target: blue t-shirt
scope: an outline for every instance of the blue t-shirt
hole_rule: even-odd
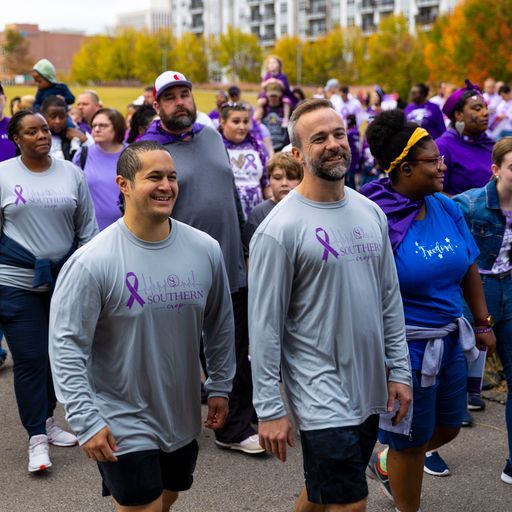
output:
[[[441,194],[426,197],[426,215],[424,219],[414,221],[396,252],[395,257],[404,307],[406,325],[429,327],[441,327],[451,322],[462,315],[462,291],[460,285],[470,266],[478,255],[479,251],[465,222],[462,214],[457,204]]]

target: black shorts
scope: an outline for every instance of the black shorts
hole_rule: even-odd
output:
[[[118,462],[97,462],[103,480],[102,487],[102,496],[112,496],[121,506],[138,506],[150,503],[158,498],[164,490],[177,492],[187,490],[191,487],[198,453],[198,442],[194,439],[191,443],[173,452],[167,453],[156,449],[129,453],[118,456]]]
[[[379,416],[373,415],[360,425],[305,431],[300,432],[303,455],[305,482],[309,501],[318,504],[345,504],[358,502],[368,496],[368,490],[365,471],[377,439]]]

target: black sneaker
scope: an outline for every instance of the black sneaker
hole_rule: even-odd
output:
[[[484,400],[479,395],[473,394],[469,394],[468,396],[468,400],[467,409],[470,411],[481,411],[485,410],[486,405]]]
[[[511,484],[512,484],[512,463],[508,459],[505,467],[501,475],[501,479],[504,483]]]
[[[435,476],[446,476],[450,475],[450,471],[448,466],[436,450],[427,454],[426,454],[424,462],[424,471],[429,474]]]
[[[389,481],[388,474],[383,472],[380,467],[379,460],[379,456],[377,452],[374,452],[371,457],[366,470],[366,475],[370,478],[380,483],[380,488],[387,498],[394,502]]]

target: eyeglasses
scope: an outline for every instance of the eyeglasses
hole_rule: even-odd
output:
[[[91,129],[93,130],[97,128],[101,130],[106,129],[112,126],[112,124],[108,123],[95,123],[91,125]]]
[[[435,161],[437,169],[439,169],[444,163],[444,155],[440,155],[439,157],[423,158],[411,159],[410,162],[429,162],[434,163]]]

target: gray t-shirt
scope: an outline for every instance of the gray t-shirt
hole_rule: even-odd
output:
[[[108,424],[116,439],[120,454],[150,449],[174,451],[199,436],[201,428],[199,351],[201,331],[205,332],[205,352],[209,377],[205,386],[210,395],[228,397],[235,371],[234,328],[231,299],[221,251],[217,242],[206,234],[173,219],[171,233],[165,240],[153,243],[142,241],[128,230],[123,219],[119,219],[71,257],[60,273],[51,304],[49,341],[51,361],[57,395],[65,405],[67,420],[82,444]]]
[[[410,384],[410,375],[402,304],[392,250],[389,243],[386,218],[378,206],[351,189],[345,188],[344,200],[331,203],[312,202],[294,190],[273,209],[254,234],[250,247],[249,294],[249,324],[255,407],[260,420],[275,419],[286,415],[279,387],[279,369],[282,364],[282,375],[292,410],[302,431],[361,424],[370,414],[386,412],[388,371],[390,380]]]
[[[205,127],[190,141],[180,141],[164,145],[173,158],[177,173],[179,188],[179,195],[171,216],[207,233],[220,243],[232,292],[236,292],[240,287],[246,286],[245,264],[241,240],[241,232],[237,214],[236,199],[236,191],[233,174],[225,147],[219,134],[213,128]]]
[[[52,159],[51,167],[45,172],[32,172],[21,162],[21,156],[0,164],[0,228],[6,235],[29,251],[37,258],[46,258],[57,261],[67,254],[75,239],[83,245],[99,233],[93,205],[85,178],[81,170],[69,161]],[[46,291],[48,287],[31,288],[35,270],[0,264],[0,284],[37,291]]]

